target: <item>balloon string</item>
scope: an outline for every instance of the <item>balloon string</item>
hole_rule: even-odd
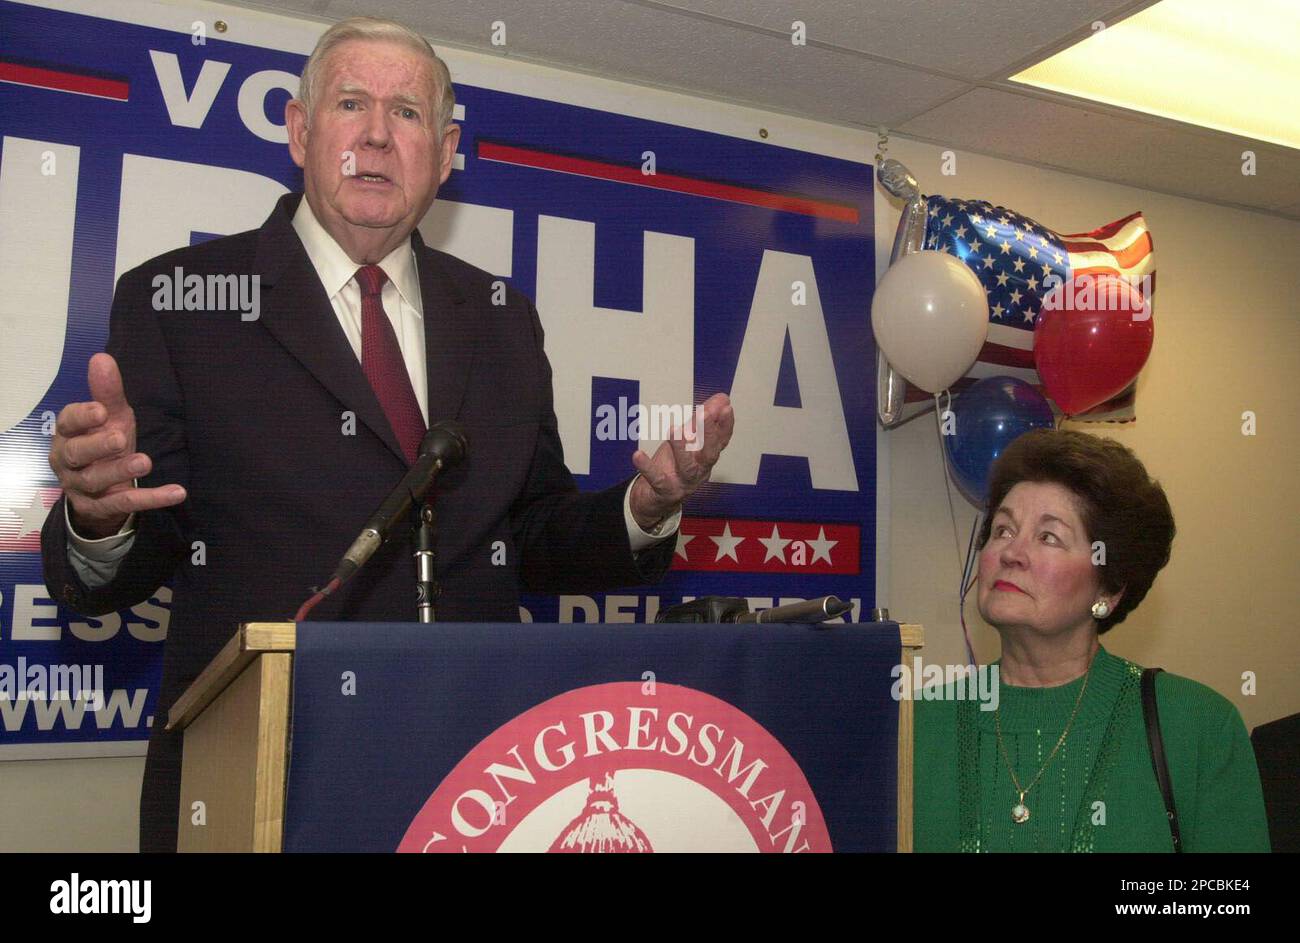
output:
[[[976,557],[976,537],[982,525],[984,515],[984,511],[978,511],[973,522],[967,550],[966,561],[959,590],[959,612],[969,665],[978,668],[979,664],[975,654],[969,631],[964,616],[964,601],[970,589],[974,586],[975,580],[971,572],[974,568]]]
[[[950,469],[948,465],[942,426],[940,400],[940,394],[934,394],[935,406],[936,429],[938,436],[939,450],[951,520],[954,540],[954,545],[959,567],[963,565],[962,556],[950,481]],[[952,398],[949,394],[949,404]]]
[[[939,461],[944,471],[944,492],[948,498],[948,518],[953,525],[953,549],[957,551],[957,565],[962,575],[957,588],[957,603],[958,617],[962,624],[962,636],[966,641],[966,660],[969,665],[979,665],[975,660],[975,648],[971,644],[970,630],[966,629],[966,613],[962,610],[966,600],[966,574],[970,571],[971,561],[971,546],[975,540],[975,531],[971,532],[970,542],[966,547],[966,558],[962,557],[962,540],[957,534],[957,507],[953,505],[953,495],[952,472],[948,465],[948,450],[944,445],[944,425],[939,412],[946,412],[952,407],[953,397],[952,390],[948,389],[943,392],[948,398],[948,407],[940,408],[939,393],[935,393],[935,431],[939,436]],[[976,514],[976,524],[980,517]]]

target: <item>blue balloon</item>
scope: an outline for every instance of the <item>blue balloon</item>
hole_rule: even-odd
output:
[[[955,398],[952,408],[955,425],[954,434],[943,436],[952,478],[965,497],[981,509],[986,504],[991,466],[1011,442],[1022,434],[1034,429],[1053,428],[1055,424],[1053,412],[1046,398],[1031,385],[1013,377],[999,376],[979,380]]]

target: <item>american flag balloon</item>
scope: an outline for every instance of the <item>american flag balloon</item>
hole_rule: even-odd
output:
[[[1086,233],[1060,234],[1027,217],[984,201],[960,200],[932,194],[926,201],[925,249],[947,252],[962,260],[978,277],[988,297],[990,325],[988,339],[969,373],[952,387],[955,394],[984,377],[1003,375],[1017,377],[1043,391],[1033,358],[1034,327],[1045,296],[1057,277],[1066,285],[1079,275],[1113,274],[1127,278],[1149,303],[1155,287],[1155,260],[1152,240],[1142,213],[1138,212]],[[1134,399],[1135,382],[1110,400],[1074,418],[1096,421],[1130,421],[1135,418]],[[907,401],[930,399],[930,394],[909,386]]]

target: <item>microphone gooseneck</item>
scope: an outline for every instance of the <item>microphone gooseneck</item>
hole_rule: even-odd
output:
[[[464,460],[468,450],[468,438],[462,426],[454,421],[441,421],[430,427],[420,444],[417,460],[376,510],[340,560],[331,579],[331,592],[354,575],[390,537],[397,527],[410,519],[413,510],[423,502],[438,475]]]

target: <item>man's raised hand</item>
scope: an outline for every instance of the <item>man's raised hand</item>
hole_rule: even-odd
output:
[[[695,410],[687,429],[671,437],[660,445],[653,457],[638,449],[631,459],[641,476],[633,484],[630,501],[633,517],[644,530],[678,510],[683,501],[709,479],[712,468],[731,439],[734,427],[734,412],[726,393],[717,393]]]
[[[152,466],[150,457],[136,451],[136,428],[134,414],[125,397],[120,371],[114,357],[100,352],[91,358],[87,372],[92,401],[68,404],[59,412],[48,461],[60,482],[69,503],[71,521],[80,536],[92,539],[116,534],[131,513],[179,504],[187,498],[184,487],[174,484],[151,488],[137,488],[133,480],[148,473]]]

